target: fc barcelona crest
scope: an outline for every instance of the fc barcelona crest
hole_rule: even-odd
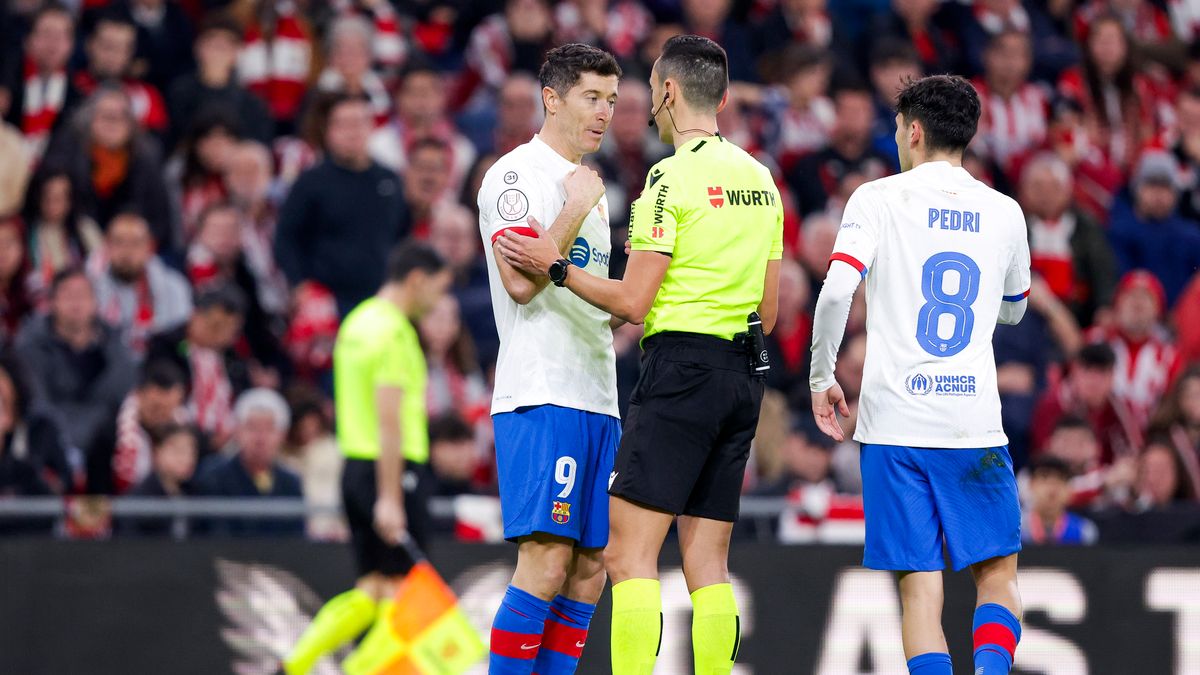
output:
[[[553,503],[551,517],[553,521],[559,524],[565,524],[569,522],[570,518],[570,504],[566,502],[554,501]]]

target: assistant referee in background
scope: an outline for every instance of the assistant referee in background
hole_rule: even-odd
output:
[[[630,223],[631,254],[623,280],[602,279],[570,266],[547,236],[534,238],[511,233],[499,240],[502,254],[513,265],[549,279],[618,318],[645,325],[643,371],[632,396],[610,486],[610,541],[604,557],[613,586],[612,671],[615,675],[650,675],[661,639],[661,601],[657,564],[660,548],[676,515],[685,575],[694,606],[692,633],[695,673],[730,673],[736,656],[741,628],[727,567],[730,534],[738,513],[740,491],[765,385],[754,373],[749,350],[737,336],[747,332],[748,315],[757,310],[767,333],[775,323],[783,216],[780,196],[768,169],[718,134],[716,116],[727,102],[728,66],[725,50],[709,39],[689,34],[668,40],[651,74],[652,118],[663,141],[675,145],[675,153],[652,167],[641,196],[633,205]],[[530,227],[540,236],[541,226],[531,221]]]

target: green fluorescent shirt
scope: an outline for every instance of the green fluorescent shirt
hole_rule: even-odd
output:
[[[394,386],[403,390],[400,417],[402,451],[407,462],[425,463],[428,459],[428,442],[426,400],[426,365],[415,328],[406,316],[387,300],[371,298],[358,305],[341,323],[334,350],[334,385],[338,444],[348,458],[374,460],[380,455],[379,426],[375,396],[377,387]]]
[[[756,310],[763,297],[767,261],[782,258],[783,213],[781,196],[768,169],[739,147],[718,136],[691,140],[651,168],[642,194],[631,206],[629,237],[633,251],[655,251],[672,256],[665,278],[645,321],[645,337],[666,330],[712,335],[727,339],[747,329],[747,315]]]

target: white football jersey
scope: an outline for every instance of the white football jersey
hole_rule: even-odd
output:
[[[564,178],[577,167],[536,137],[500,158],[486,173],[478,197],[480,231],[485,246],[494,315],[500,339],[491,414],[509,412],[521,407],[549,404],[618,417],[614,348],[609,314],[586,303],[568,290],[549,285],[525,306],[519,305],[506,293],[492,249],[493,240],[507,230],[529,233],[526,219],[531,215],[548,230],[565,204]],[[568,256],[573,264],[596,276],[608,278],[611,244],[607,200],[603,197],[585,219]]]
[[[1002,302],[1020,302],[1030,289],[1030,256],[1023,212],[1015,201],[974,179],[964,168],[931,161],[906,172],[866,183],[856,190],[846,206],[831,262],[840,260],[854,266],[866,276],[867,344],[855,438],[864,443],[940,448],[993,447],[1008,443],[1002,427],[992,339]]]

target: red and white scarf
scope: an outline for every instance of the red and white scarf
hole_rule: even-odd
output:
[[[296,116],[303,102],[311,69],[313,48],[311,34],[294,2],[282,0],[275,3],[275,20],[274,29],[269,36],[260,23],[251,24],[247,29],[238,62],[238,73],[242,83],[266,102],[274,119],[290,120]]]
[[[190,345],[189,358],[192,376],[192,391],[190,407],[198,428],[217,437],[226,437],[233,431],[232,399],[233,389],[226,370],[223,355],[215,350]]]
[[[26,149],[35,160],[41,157],[45,150],[56,122],[65,104],[68,82],[66,70],[60,70],[48,75],[41,74],[33,62],[26,59],[24,67],[24,91],[21,130],[24,136]]]
[[[168,125],[168,113],[166,103],[158,89],[148,83],[131,79],[123,79],[121,83],[122,89],[130,99],[132,111],[140,126],[151,131],[164,131]],[[98,87],[98,82],[91,73],[81,72],[76,75],[74,82],[77,89],[84,95],[89,95]]]
[[[141,277],[133,283],[135,302],[130,315],[126,316],[121,303],[122,293],[113,293],[100,311],[101,319],[110,326],[121,327],[127,326],[128,344],[134,354],[140,356],[145,354],[148,341],[154,327],[155,309],[153,294],[147,274],[143,273]]]

